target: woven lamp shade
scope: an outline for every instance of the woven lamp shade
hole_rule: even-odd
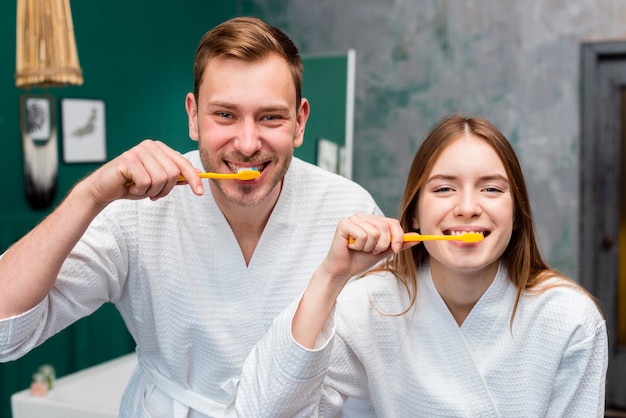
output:
[[[59,87],[67,85],[82,85],[83,81],[82,71],[79,63],[69,0],[17,0],[16,67],[16,86],[24,88],[35,87]]]

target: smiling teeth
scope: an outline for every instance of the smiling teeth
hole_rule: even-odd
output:
[[[484,235],[484,232],[482,231],[450,231],[450,235],[454,235],[457,236],[466,234],[470,233],[481,234],[479,235]]]
[[[245,167],[241,167],[233,164],[232,163],[228,163],[229,168],[234,172],[237,173],[243,171],[261,171],[262,166]]]

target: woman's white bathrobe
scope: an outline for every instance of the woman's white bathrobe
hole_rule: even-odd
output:
[[[569,287],[557,287],[540,294],[522,296],[511,328],[510,321],[516,291],[501,265],[496,278],[459,328],[436,289],[427,268],[419,272],[419,289],[415,310],[401,316],[384,315],[400,313],[409,305],[406,292],[390,274],[371,275],[348,284],[340,296],[336,306],[336,334],[332,339],[332,318],[318,343],[323,347],[307,351],[291,339],[290,326],[295,304],[278,317],[271,331],[245,365],[240,388],[239,410],[251,416],[315,416],[334,417],[346,395],[365,400],[356,416],[403,417],[524,417],[602,417],[604,412],[604,393],[607,362],[607,334],[604,320],[592,300],[580,291]]]
[[[248,266],[232,231],[209,191],[202,197],[195,196],[187,187],[177,187],[166,197],[155,202],[148,200],[114,202],[97,217],[65,263],[51,293],[41,304],[20,316],[0,321],[0,361],[8,361],[19,357],[77,319],[90,314],[108,300],[116,305],[136,342],[139,365],[132,377],[122,402],[121,417],[171,417],[224,416],[231,413],[240,371],[245,358],[270,327],[274,317],[302,292],[311,276],[326,255],[339,220],[357,212],[381,213],[369,193],[355,183],[294,158],[284,181],[281,194]],[[187,155],[195,166],[201,167],[197,151]]]

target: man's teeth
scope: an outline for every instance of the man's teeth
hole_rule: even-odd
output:
[[[232,171],[236,173],[240,172],[241,171],[261,171],[262,166],[244,167],[237,166],[233,164],[229,163],[228,165],[231,170]]]

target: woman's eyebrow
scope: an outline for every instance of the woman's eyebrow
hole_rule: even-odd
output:
[[[491,180],[506,182],[508,185],[509,181],[507,177],[500,174],[493,174],[491,175],[482,176],[481,175],[480,180],[485,181],[493,181]]]
[[[458,177],[456,176],[440,174],[436,174],[431,176],[427,179],[427,183],[428,181],[437,180],[452,180]]]
[[[454,175],[440,174],[436,174],[426,179],[426,183],[437,180],[449,181],[457,180],[461,177]],[[479,179],[481,181],[502,181],[508,183],[510,182],[507,177],[500,174],[490,174],[488,175],[480,176]]]

